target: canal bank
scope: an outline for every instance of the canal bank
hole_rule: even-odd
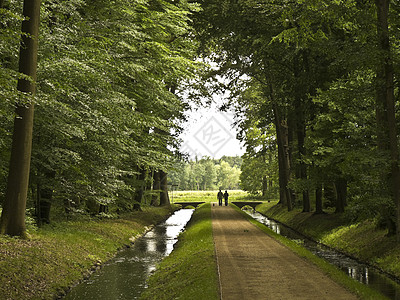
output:
[[[149,207],[142,212],[134,212],[117,219],[83,219],[47,225],[40,229],[30,231],[30,240],[24,240],[2,236],[0,238],[0,288],[0,299],[54,299],[55,295],[62,295],[73,285],[89,275],[94,270],[98,268],[105,262],[114,257],[118,250],[130,245],[133,240],[144,233],[153,225],[165,220],[171,213],[171,208]]]
[[[321,214],[305,213],[295,210],[288,212],[286,208],[279,205],[264,204],[257,207],[258,212],[247,212],[254,218],[269,227],[274,231],[299,243],[316,255],[335,265],[350,277],[378,291],[391,299],[400,299],[400,282],[399,278],[400,260],[400,248],[394,237],[387,237],[387,230],[379,228],[374,220],[366,220],[353,224],[342,214]]]
[[[173,252],[160,263],[156,271],[148,280],[148,287],[140,299],[145,300],[196,299],[200,299],[215,300],[219,299],[219,285],[217,273],[212,232],[211,213],[211,207],[209,202],[196,209],[184,232],[181,234]]]
[[[368,219],[355,223],[349,222],[345,215],[329,213],[317,215],[313,213],[304,213],[299,210],[295,210],[288,212],[286,208],[279,205],[264,204],[257,207],[257,211],[268,217],[281,223],[313,240],[320,242],[338,251],[374,266],[384,272],[395,280],[399,281],[400,277],[400,245],[396,241],[395,236],[387,236],[387,229],[379,228],[376,221]]]
[[[142,236],[136,239],[132,246],[121,251],[114,257],[103,265],[101,269],[95,272],[88,278],[73,288],[63,299],[68,300],[88,300],[109,299],[128,300],[139,299],[140,295],[146,290],[147,286],[146,281],[160,262],[172,252],[179,236],[184,230],[193,213],[194,209],[181,209],[176,211],[166,220],[156,225]]]
[[[212,236],[212,229],[210,204],[206,204],[196,210],[184,233],[180,237],[177,245],[171,255],[164,259],[159,266],[154,274],[149,280],[149,287],[142,295],[142,299],[205,299],[209,300],[216,299],[220,299],[218,283],[218,276],[217,264],[215,260],[214,247]],[[378,293],[377,293],[366,286],[350,278],[337,268],[322,259],[318,258],[309,251],[292,241],[276,234],[264,225],[259,223],[243,212],[244,217],[249,219],[250,222],[255,223],[266,233],[272,236],[304,259],[311,262],[317,266],[337,282],[344,286],[356,294],[362,299],[385,299]],[[255,262],[260,269],[264,265],[267,269],[269,260],[268,253],[262,253]],[[248,242],[247,247],[251,252],[252,243]],[[276,275],[267,278],[273,280],[280,277]],[[250,231],[241,230],[238,233],[243,233],[248,234]],[[281,276],[286,276],[283,268],[280,272]],[[254,289],[258,289],[255,285]]]

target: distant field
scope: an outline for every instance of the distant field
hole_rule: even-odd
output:
[[[218,190],[215,191],[170,191],[169,195],[171,202],[196,202],[200,201],[209,202],[217,202],[217,196]],[[251,196],[247,192],[240,190],[228,190],[229,196],[229,201],[233,201],[240,200],[240,201],[247,200],[251,200]]]

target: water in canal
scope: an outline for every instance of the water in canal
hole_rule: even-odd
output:
[[[362,283],[369,285],[372,288],[378,291],[390,299],[400,300],[400,284],[396,283],[374,268],[370,267],[355,260],[343,254],[337,252],[325,246],[310,240],[292,230],[284,225],[269,219],[265,216],[253,210],[245,210],[248,214],[261,223],[266,225],[275,232],[296,241],[301,241],[302,245],[316,255],[330,262],[338,267],[351,277]]]
[[[90,278],[84,281],[72,289],[64,299],[70,300],[113,299],[138,299],[146,287],[146,280],[155,269],[157,264],[165,257],[171,253],[174,245],[180,232],[182,232],[193,213],[194,209],[182,209],[177,211],[164,222],[156,226],[150,231],[140,238],[136,240],[131,248],[127,248],[119,252],[115,258],[106,263],[104,267],[92,274]]]

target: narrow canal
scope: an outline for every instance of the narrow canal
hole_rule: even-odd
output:
[[[172,252],[175,243],[180,232],[182,232],[193,213],[194,209],[182,209],[177,211],[164,222],[156,226],[150,231],[143,236],[136,240],[131,248],[127,248],[119,252],[117,256],[104,265],[104,267],[92,274],[90,278],[84,281],[75,287],[63,299],[70,300],[82,300],[115,299],[121,300],[126,299],[138,299],[143,291],[146,289],[146,280],[155,269],[158,263]]]
[[[372,288],[378,291],[390,299],[400,300],[400,285],[389,278],[374,268],[359,262],[341,253],[339,253],[323,245],[308,239],[280,223],[270,219],[263,215],[251,209],[245,210],[248,214],[261,223],[266,225],[276,233],[301,243],[303,246],[316,255],[326,260],[339,268],[349,276],[364,284],[368,285]]]

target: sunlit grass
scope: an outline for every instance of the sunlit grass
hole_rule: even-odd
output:
[[[170,192],[170,198],[172,202],[172,195],[173,197],[173,202],[206,202],[208,203],[213,202],[217,202],[217,196],[218,190],[214,191],[176,191]],[[251,200],[252,198],[247,192],[240,190],[228,190],[229,196],[229,201],[246,200]]]

